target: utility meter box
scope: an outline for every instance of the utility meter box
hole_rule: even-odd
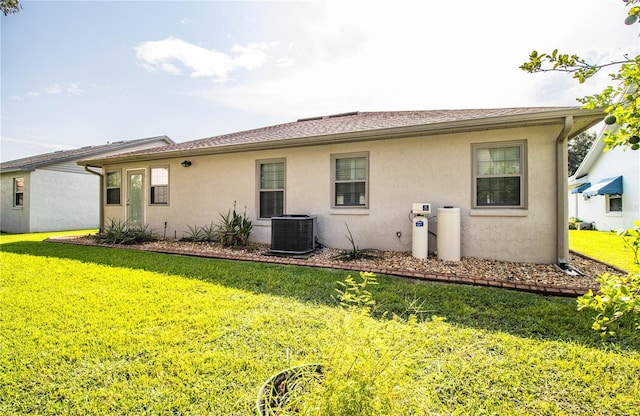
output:
[[[412,213],[415,217],[415,215],[419,215],[423,216],[431,214],[431,204],[429,203],[413,203],[412,206]]]

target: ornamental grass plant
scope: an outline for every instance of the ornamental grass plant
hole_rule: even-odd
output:
[[[306,363],[329,363],[323,381],[299,405],[301,414],[345,415],[364,414],[638,414],[640,410],[640,341],[605,343],[591,329],[591,319],[575,309],[575,299],[551,297],[491,288],[426,283],[380,275],[369,291],[376,302],[369,315],[338,306],[335,282],[346,280],[344,271],[208,259],[99,247],[86,247],[39,242],[43,235],[0,236],[0,414],[193,414],[245,415],[254,413],[256,395],[263,382],[280,370]]]

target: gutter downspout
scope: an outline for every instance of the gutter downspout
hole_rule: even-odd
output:
[[[568,258],[569,260],[568,235],[568,151],[567,142],[568,136],[573,127],[573,116],[566,116],[563,128],[556,140],[556,188],[557,192],[556,199],[556,214],[557,264],[563,271],[569,269]]]
[[[89,169],[89,166],[85,165],[84,170],[89,173],[96,175],[100,177],[99,182],[99,233],[103,233],[104,217],[104,191],[103,193],[104,185],[104,174]]]

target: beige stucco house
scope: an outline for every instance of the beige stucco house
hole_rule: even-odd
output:
[[[101,170],[103,175],[103,221],[118,219],[147,224],[162,235],[181,237],[193,226],[214,223],[236,203],[239,211],[245,211],[254,224],[251,240],[269,244],[271,235],[271,218],[284,214],[304,214],[316,216],[318,240],[327,247],[350,248],[345,236],[347,224],[359,247],[399,251],[411,251],[412,222],[408,215],[414,202],[429,202],[434,214],[439,207],[452,206],[460,209],[460,247],[462,255],[490,259],[567,265],[567,141],[601,121],[605,114],[600,110],[585,110],[574,107],[555,108],[519,108],[429,111],[357,112],[302,119],[289,123],[202,139],[110,157],[89,158],[79,163]],[[429,247],[432,252],[437,246],[437,236],[431,236]],[[435,231],[436,215],[428,220],[429,229]]]
[[[105,157],[119,153],[152,148],[175,143],[166,136],[155,137],[109,143],[43,154],[0,163],[0,231],[12,233],[23,233],[98,228],[100,223],[100,181],[98,175],[79,166],[77,161],[89,157]]]

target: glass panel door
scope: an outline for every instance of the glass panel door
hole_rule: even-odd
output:
[[[132,225],[143,225],[144,223],[144,176],[144,171],[130,171],[128,174],[127,216],[128,222]]]

